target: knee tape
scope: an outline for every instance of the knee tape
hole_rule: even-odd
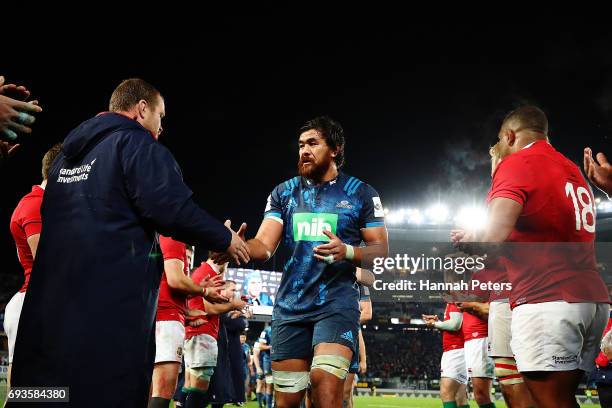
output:
[[[196,368],[189,368],[190,373],[201,381],[205,381],[210,382],[210,380],[214,372],[214,368],[210,367],[200,367]]]
[[[309,379],[309,372],[299,372],[279,371],[273,370],[273,376],[274,390],[277,391],[287,393],[296,393],[304,390],[308,387]]]
[[[332,374],[342,380],[346,378],[349,368],[350,364],[349,360],[340,356],[332,355],[318,355],[313,357],[311,368],[311,370],[316,369],[320,369]]]
[[[515,358],[494,358],[495,366],[495,370],[494,368],[495,375],[500,383],[500,384],[505,385],[510,385],[523,383],[523,379],[517,368]]]

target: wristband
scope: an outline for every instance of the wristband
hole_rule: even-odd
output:
[[[349,261],[353,259],[354,257],[354,248],[353,246],[349,244],[345,244],[346,250],[345,259]]]

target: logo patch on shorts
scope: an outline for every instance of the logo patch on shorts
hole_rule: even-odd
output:
[[[182,359],[183,355],[183,347],[179,346],[178,348],[177,346],[176,354],[178,359]]]
[[[553,362],[556,365],[562,365],[569,364],[577,362],[577,356],[552,356]]]
[[[349,341],[352,345],[354,341],[352,331],[348,331],[344,333],[343,333],[340,337],[345,340]]]

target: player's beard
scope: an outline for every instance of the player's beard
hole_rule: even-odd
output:
[[[325,156],[319,161],[309,161],[310,165],[304,166],[304,162],[302,161],[302,157],[299,158],[298,165],[298,172],[301,176],[314,181],[315,182],[319,182],[323,177],[326,173],[331,165],[332,158]]]

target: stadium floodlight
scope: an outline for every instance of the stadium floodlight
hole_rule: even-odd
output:
[[[424,219],[424,217],[422,213],[417,209],[411,209],[408,215],[408,219],[410,223],[419,225],[423,223]]]
[[[385,220],[390,224],[400,224],[405,221],[404,220],[404,215],[402,211],[388,211],[390,212],[386,215]]]
[[[429,220],[435,224],[441,224],[445,222],[448,218],[449,212],[448,207],[440,203],[438,203],[431,206],[427,209],[426,214]]]
[[[469,230],[478,230],[482,229],[486,225],[487,219],[487,212],[485,208],[476,206],[463,206],[459,211],[454,219],[456,225],[461,228]]]

